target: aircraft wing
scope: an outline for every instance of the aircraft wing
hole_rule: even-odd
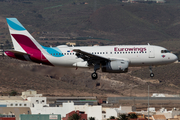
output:
[[[83,59],[83,60],[93,62],[91,63],[97,62],[95,63],[99,62],[102,63],[100,62],[110,61],[110,59],[108,58],[97,55],[84,51],[83,51],[79,49],[73,49],[74,52],[76,52],[76,56]]]

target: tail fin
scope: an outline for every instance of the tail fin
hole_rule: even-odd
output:
[[[30,34],[16,18],[6,18],[8,25],[10,33],[11,38],[13,43],[14,49],[16,51],[8,51],[4,53],[7,55],[7,56],[23,60],[30,60],[34,62],[41,63],[49,65],[52,65],[46,58],[43,54],[42,51],[44,51],[42,47]]]
[[[29,53],[29,51],[30,53],[29,48],[37,49],[40,49],[41,47],[40,45],[31,35],[23,26],[16,18],[6,18],[8,25],[10,34],[13,44],[14,50],[25,53]]]

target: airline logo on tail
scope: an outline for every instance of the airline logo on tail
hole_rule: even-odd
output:
[[[15,30],[20,31],[26,30],[19,21],[15,18],[6,18],[8,24],[11,28]]]
[[[41,50],[42,49],[43,49],[41,45],[35,40],[23,26],[16,18],[6,18],[9,28],[10,33],[14,48],[15,51],[7,51],[4,53],[8,56],[13,56],[18,59],[25,60],[30,60],[34,62],[41,63],[45,64],[52,65],[43,54]]]

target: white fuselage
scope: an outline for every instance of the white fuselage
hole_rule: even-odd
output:
[[[177,60],[177,56],[171,53],[166,49],[162,47],[158,46],[149,45],[134,45],[100,46],[95,46],[73,47],[63,46],[65,45],[54,47],[49,47],[41,46],[31,35],[24,27],[16,18],[6,18],[12,41],[14,48],[14,50],[9,51],[5,51],[4,54],[10,57],[22,60],[25,60],[43,64],[54,66],[90,67],[94,67],[94,73],[91,74],[92,79],[97,79],[98,77],[96,71],[101,68],[103,72],[113,72],[124,73],[128,71],[128,66],[149,66],[160,65],[172,63]],[[153,77],[154,75],[150,67],[150,72],[151,72],[150,76]]]
[[[75,54],[77,53],[72,51],[74,50],[72,49],[77,49],[85,51],[94,55],[101,56],[105,58],[107,58],[113,61],[114,60],[124,60],[129,61],[129,66],[148,66],[161,65],[171,63],[176,61],[177,60],[177,56],[169,52],[161,52],[164,50],[168,50],[164,48],[159,46],[147,45],[121,45],[123,46],[118,45],[116,46],[94,46],[78,47],[58,46],[56,47],[63,53],[56,53],[50,52],[52,53],[43,52],[45,56],[53,65],[64,66],[71,66],[84,67],[88,67],[88,66],[87,62],[80,58],[78,58]],[[55,55],[62,54],[64,55],[60,57],[59,57]],[[55,54],[54,55],[54,56],[51,55]]]

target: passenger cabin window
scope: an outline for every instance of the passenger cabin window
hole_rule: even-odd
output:
[[[168,50],[161,50],[161,53],[170,53],[170,51]]]

